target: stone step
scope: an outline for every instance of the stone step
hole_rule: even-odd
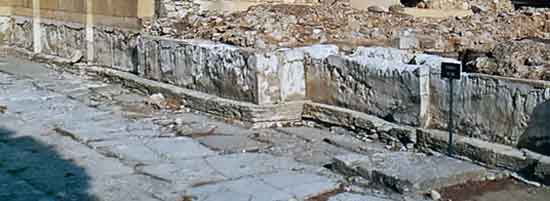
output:
[[[392,152],[390,153],[377,153],[369,155],[350,154],[335,157],[335,165],[337,170],[349,176],[359,176],[364,178],[371,183],[394,190],[400,193],[420,193],[427,192],[431,190],[463,183],[474,180],[483,180],[487,174],[487,169],[464,161],[444,156],[429,156],[420,153],[404,152]]]
[[[520,172],[533,179],[537,180],[546,184],[550,184],[550,156],[540,154],[524,149],[519,149],[501,144],[493,143],[474,138],[466,137],[462,135],[455,135],[453,140],[454,154],[485,165],[485,166],[497,168],[504,168],[516,172]],[[424,129],[417,129],[417,142],[416,147],[421,150],[426,151],[436,151],[446,153],[448,145],[448,133],[440,130]]]

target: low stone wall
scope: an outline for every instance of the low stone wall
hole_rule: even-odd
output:
[[[69,23],[50,20],[41,20],[38,33],[33,31],[33,19],[25,17],[16,17],[10,27],[8,45],[48,55],[115,69],[136,74],[146,78],[172,84],[225,98],[259,104],[275,104],[290,101],[298,101],[305,100],[305,74],[303,66],[309,51],[323,51],[323,47],[288,49],[283,49],[271,52],[257,52],[237,47],[208,41],[194,40],[176,40],[149,36],[145,36],[136,31],[118,28],[102,26],[93,26],[89,33],[86,26],[78,23]],[[35,38],[40,41],[36,45]],[[93,41],[89,42],[90,37]]]
[[[301,101],[306,100],[305,79],[304,65],[309,59],[336,52],[337,47],[333,46],[319,46],[291,49],[281,49],[270,52],[262,52],[254,51],[223,44],[199,40],[177,40],[146,36],[142,36],[139,41],[138,55],[139,65],[137,73],[144,77],[207,93],[234,100],[244,101],[259,104],[277,104],[292,101]]]
[[[319,45],[297,48],[288,48],[265,52],[201,40],[177,40],[143,35],[139,32],[120,28],[64,23],[42,19],[37,26],[29,17],[14,17],[4,21],[9,23],[7,45],[36,53],[65,58],[73,61],[120,71],[233,101],[246,103],[261,107],[282,105],[295,102],[308,101],[341,108],[372,115],[393,123],[417,127],[445,129],[447,125],[448,105],[447,83],[439,78],[439,65],[446,58],[386,48],[358,48],[348,55],[332,45]],[[523,147],[542,152],[550,140],[548,125],[549,120],[550,82],[532,81],[466,73],[455,85],[456,98],[455,111],[456,131],[460,134],[492,142]],[[297,109],[289,118],[282,116],[271,119],[263,117],[261,121],[293,120],[303,112]],[[341,126],[361,127],[360,122]],[[315,119],[315,112],[309,112],[306,117]],[[38,33],[34,32],[34,27],[40,27]],[[39,40],[38,45],[34,38]],[[238,116],[243,120],[247,118]]]
[[[534,123],[540,121],[550,121],[550,115],[541,115],[537,116],[536,113],[545,112],[549,109],[542,106],[550,103],[550,82],[522,80],[478,74],[467,74],[459,81],[455,81],[454,117],[456,130],[464,135],[489,141],[513,146],[517,145],[522,137],[527,134],[528,129],[534,129],[546,134],[549,138],[549,130],[544,131],[536,128],[542,126]],[[447,127],[449,97],[448,90],[449,87],[448,82],[440,79],[439,71],[434,70],[431,75],[430,84],[431,89],[430,104],[430,110],[431,116],[430,127],[443,129]],[[550,140],[548,137],[546,141]]]
[[[409,53],[402,51],[384,48],[360,48],[350,55],[331,55],[314,65],[306,66],[307,98],[315,102],[345,108],[373,115],[391,122],[412,126],[428,128],[447,129],[449,97],[449,86],[447,81],[440,78],[440,63],[448,59],[430,55]],[[528,148],[546,154],[543,147],[550,145],[550,124],[544,123],[550,121],[550,82],[533,80],[517,79],[478,74],[464,74],[461,80],[454,82],[454,112],[455,132],[462,135],[497,143]],[[346,126],[356,126],[354,123]]]
[[[137,47],[140,41],[140,35],[138,31],[105,26],[93,26],[93,35],[92,40],[89,44],[87,49],[88,52],[83,55],[88,55],[85,60],[86,60],[91,64],[107,67],[127,72],[137,73],[139,62],[138,58]]]
[[[221,97],[250,102],[256,102],[257,98],[257,76],[254,66],[249,65],[248,61],[252,54],[235,47],[227,45],[210,43],[205,41],[200,42],[188,41],[182,41],[150,37],[143,37],[138,50],[140,65],[138,70],[138,74],[147,78],[174,84],[182,87],[216,95]]]
[[[414,56],[405,52],[386,48],[358,48],[353,55],[347,56],[332,55],[326,58],[321,65],[308,66],[306,81],[308,85],[307,92],[308,99],[320,103],[338,106],[374,115],[390,121],[415,126],[421,125],[420,113],[421,109],[421,101],[420,72],[423,66],[408,64]]]
[[[57,56],[65,58],[71,58],[77,56],[83,56],[86,52],[86,44],[85,40],[86,36],[85,30],[85,26],[81,24],[75,23],[59,23],[52,21],[42,20],[41,27],[41,35],[42,53],[54,56]],[[25,37],[25,40],[29,40],[29,38]],[[30,41],[34,40],[31,37]]]

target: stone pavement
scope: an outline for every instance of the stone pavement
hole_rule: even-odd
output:
[[[462,164],[446,171],[425,172],[426,167],[431,167],[435,164],[423,162],[425,158],[421,157],[413,163],[407,160],[409,152],[391,152],[392,148],[378,142],[367,142],[356,139],[346,129],[334,127],[330,131],[298,125],[290,128],[250,129],[237,124],[192,111],[173,103],[160,95],[148,96],[118,84],[108,83],[81,72],[68,73],[33,63],[10,58],[2,58],[0,64],[0,200],[29,201],[117,201],[121,200],[188,201],[240,201],[288,201],[293,200],[316,201],[379,201],[424,200],[423,196],[415,193],[403,194],[376,186],[357,186],[370,182],[355,182],[356,177],[333,171],[342,156],[360,155],[374,160],[378,156],[391,156],[388,163],[377,159],[366,171],[394,174],[390,171],[401,173],[410,167],[415,170],[403,175],[397,174],[398,180],[412,181],[412,185],[423,184],[424,180],[412,180],[430,173],[437,178],[452,178],[459,177],[454,172],[478,170],[476,166],[444,159],[435,162],[447,161],[443,169]]]
[[[343,179],[322,166],[331,162],[333,156],[352,152],[347,148],[332,145],[322,140],[322,130],[307,128],[251,130],[192,112],[159,110],[155,105],[148,104],[147,97],[115,84],[109,84],[83,76],[60,72],[29,62],[6,58],[0,64],[0,104],[5,110],[0,111],[0,200],[25,201],[76,200],[81,201],[157,200],[172,201],[208,200],[270,200],[299,200],[314,199],[318,195],[341,192]]]
[[[482,181],[489,175],[487,169],[473,164],[444,156],[426,156],[426,154],[406,152],[394,152],[392,153],[379,153],[364,155],[354,154],[339,156],[336,157],[336,166],[344,172],[354,172],[372,182],[389,187],[401,193],[412,192],[430,192],[430,190],[465,183],[469,181]]]

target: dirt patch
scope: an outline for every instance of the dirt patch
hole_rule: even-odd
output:
[[[340,187],[334,190],[323,193],[307,199],[304,201],[327,201],[332,197],[336,195],[344,192],[345,191],[343,186],[340,186]]]
[[[538,201],[547,201],[550,196],[550,189],[546,188],[536,188],[517,181],[510,178],[506,179],[493,181],[488,181],[470,182],[465,184],[457,185],[445,188],[439,190],[442,196],[441,200],[448,201],[446,200],[459,201],[501,201],[505,200]]]

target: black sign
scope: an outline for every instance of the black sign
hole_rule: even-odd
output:
[[[444,62],[441,65],[441,77],[443,78],[456,79],[460,79],[461,75],[461,65],[460,63],[456,63]]]

